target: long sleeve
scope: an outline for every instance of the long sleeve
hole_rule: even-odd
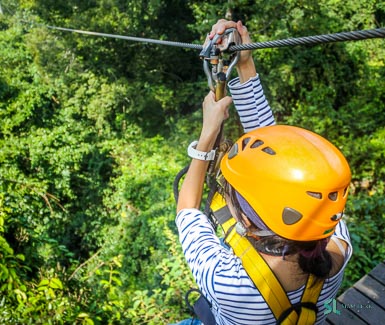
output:
[[[238,77],[229,82],[228,86],[233,99],[233,102],[238,113],[245,133],[264,126],[275,125],[275,120],[272,111],[264,94],[258,73],[255,77],[242,84],[240,82]]]

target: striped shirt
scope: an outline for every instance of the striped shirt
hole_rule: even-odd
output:
[[[226,325],[276,324],[276,321],[269,307],[243,267],[240,259],[222,245],[206,216],[201,211],[194,209],[183,209],[177,215],[176,222],[183,251],[197,285],[205,297],[210,301],[217,324]],[[228,85],[236,108],[245,132],[251,131],[262,126],[274,125],[275,121],[272,112],[263,92],[258,74],[243,84],[239,83],[239,78],[230,81]],[[318,311],[316,324],[322,323],[325,318],[325,303],[335,297],[341,284],[345,267],[352,254],[352,248],[348,231],[344,222],[342,220],[338,225],[333,236],[342,239],[348,243],[348,247],[345,253],[345,261],[343,266],[337,274],[325,280],[317,305]],[[297,290],[286,293],[292,304],[300,302],[305,285]]]
[[[228,84],[233,100],[235,106],[239,116],[245,132],[246,133],[259,127],[272,125],[275,124],[275,120],[269,105],[265,97],[261,83],[258,75],[257,75],[241,85],[238,78],[231,80]]]
[[[177,215],[176,222],[183,251],[197,285],[205,297],[210,301],[217,324],[226,325],[276,324],[276,320],[259,291],[247,274],[240,259],[222,245],[207,217],[200,211],[196,209],[183,209]],[[338,225],[333,236],[342,239],[348,243],[348,248],[345,253],[345,261],[343,266],[337,274],[325,280],[317,305],[318,311],[316,324],[321,324],[325,318],[325,303],[335,297],[342,281],[344,269],[352,253],[349,234],[345,224],[342,220]],[[303,293],[304,285],[297,290],[286,293],[292,304],[299,302]]]

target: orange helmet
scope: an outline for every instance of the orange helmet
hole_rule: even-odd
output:
[[[351,178],[350,168],[343,154],[332,144],[321,136],[301,128],[283,125],[275,125],[260,128],[243,135],[223,158],[221,162],[221,170],[223,175],[233,188],[241,194],[268,227],[279,236],[292,240],[303,241],[317,240],[328,237],[332,234],[341,217],[346,203],[348,188]]]

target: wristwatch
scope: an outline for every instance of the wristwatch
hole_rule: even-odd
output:
[[[188,151],[188,156],[192,158],[204,161],[209,161],[214,160],[215,156],[216,150],[214,149],[208,152],[205,152],[197,150],[196,147],[198,143],[198,141],[193,141],[188,147],[187,153]]]

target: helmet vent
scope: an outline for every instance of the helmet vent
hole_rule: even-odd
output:
[[[238,153],[238,145],[236,142],[231,148],[228,154],[228,159],[231,159],[235,157]]]
[[[306,193],[310,196],[317,199],[322,199],[322,193],[318,192],[307,191]]]
[[[338,192],[334,191],[336,192],[332,192],[328,194],[328,198],[332,201],[336,201],[338,197]]]
[[[262,151],[270,155],[274,155],[277,153],[270,147],[266,147],[262,149]]]
[[[244,150],[244,149],[249,142],[250,141],[250,137],[246,137],[248,138],[244,138],[242,141],[242,150]]]
[[[346,187],[343,192],[343,197],[345,197],[347,193],[348,189],[348,187]]]
[[[296,223],[302,218],[302,214],[296,210],[295,209],[286,207],[287,208],[284,208],[282,215],[283,222],[287,225],[291,225]]]
[[[332,216],[331,219],[333,221],[337,221],[341,219],[343,215],[343,212],[339,213],[338,213]]]
[[[251,146],[251,148],[257,148],[263,145],[265,143],[261,140],[256,140]]]

